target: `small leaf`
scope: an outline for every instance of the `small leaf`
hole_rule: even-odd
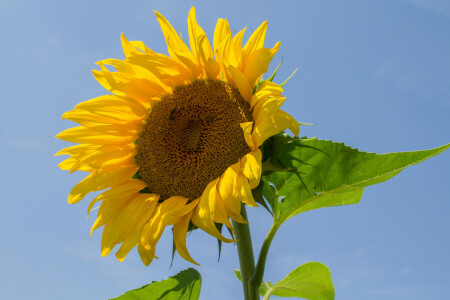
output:
[[[334,289],[329,268],[320,262],[309,262],[295,269],[284,278],[273,285],[269,290],[264,298],[265,299],[269,299],[270,295],[275,295],[281,297],[297,297],[312,300],[334,300]]]
[[[199,272],[192,268],[183,271],[174,276],[162,281],[152,283],[137,289],[129,291],[118,297],[110,300],[198,300],[200,295],[201,283],[201,277]]]
[[[278,192],[279,202],[276,210],[272,207],[274,214],[284,221],[297,214],[318,208],[358,203],[361,197],[365,187],[385,181],[399,173],[408,166],[419,163],[446,150],[450,144],[429,150],[383,154],[367,153],[353,149],[343,144],[330,141],[293,139],[293,140],[282,144],[282,150],[277,150],[279,146],[273,143],[270,149],[272,155],[276,154],[276,159],[287,168],[295,171],[283,172],[269,172],[263,173],[264,181],[271,182]],[[268,160],[274,160],[271,155]],[[267,200],[268,196],[263,192]]]
[[[239,269],[233,269],[234,272],[236,277],[237,277],[239,281],[242,281],[241,273]]]

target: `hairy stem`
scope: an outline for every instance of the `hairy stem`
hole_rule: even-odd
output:
[[[244,300],[255,300],[259,299],[259,289],[256,298],[253,294],[249,293],[249,282],[250,278],[254,272],[255,268],[255,263],[250,231],[249,224],[245,224],[239,223],[233,221],[233,226],[235,230],[237,239],[237,247],[240,265],[241,276],[243,288],[244,296]],[[247,216],[245,207],[246,206],[242,205],[241,210],[241,214],[243,218],[247,220]]]

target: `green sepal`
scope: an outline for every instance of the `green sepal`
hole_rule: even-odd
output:
[[[222,246],[222,241],[218,239],[217,238],[218,246],[218,262],[220,261]],[[221,234],[222,232],[223,224],[221,223],[215,223],[216,227]]]
[[[298,66],[289,77],[282,83],[279,85],[282,87],[288,83],[288,82],[298,70],[299,68]]]
[[[273,215],[273,213],[266,202],[263,196],[263,192],[264,182],[261,178],[259,185],[256,188],[252,190],[252,195],[255,201],[263,206],[269,213]]]
[[[262,80],[258,82],[256,86],[252,89],[252,95],[256,93],[262,84],[265,80]]]
[[[132,179],[137,179],[141,180],[142,178],[139,173],[140,172],[136,172],[131,178]]]
[[[174,239],[175,238],[172,238],[173,242],[172,245],[172,249],[171,262],[169,268],[169,269],[171,268],[173,264],[176,251],[176,247]],[[173,237],[173,228],[172,229],[172,237]]]
[[[282,64],[283,60],[278,64],[278,65],[272,74],[266,81],[274,82],[273,81],[279,69]]]
[[[188,227],[188,232],[189,234],[194,230],[198,228],[198,227],[193,224],[192,221],[190,221]]]
[[[260,80],[257,84],[252,90],[252,94],[255,94],[256,92],[265,81],[269,81],[272,82],[276,75],[282,63],[282,61],[281,61],[274,71],[271,76],[267,79]]]

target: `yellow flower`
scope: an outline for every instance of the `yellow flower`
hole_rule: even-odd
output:
[[[176,249],[183,258],[195,264],[186,247],[186,236],[190,222],[216,238],[226,242],[235,241],[222,236],[215,224],[220,223],[233,230],[230,219],[242,223],[246,222],[241,215],[241,203],[251,206],[257,206],[250,191],[260,183],[262,154],[259,148],[266,139],[288,128],[298,136],[298,122],[280,108],[284,99],[281,86],[269,81],[259,82],[280,45],[279,41],[273,48],[264,48],[267,21],[254,31],[243,48],[242,41],[245,29],[233,36],[227,20],[219,19],[214,34],[213,49],[203,30],[196,22],[195,9],[189,11],[188,23],[190,50],[163,15],[155,12],[166,40],[169,56],[154,52],[139,41],[128,41],[123,34],[121,39],[125,60],[107,59],[99,62],[100,71],[94,70],[93,74],[100,84],[112,93],[78,104],[75,109],[65,113],[62,117],[76,122],[82,126],[67,129],[56,136],[61,139],[79,144],[61,150],[56,154],[72,156],[59,164],[60,169],[74,171],[79,170],[91,173],[73,188],[68,199],[70,204],[79,202],[88,193],[108,189],[93,199],[88,208],[88,214],[95,203],[101,202],[97,218],[90,232],[104,225],[101,246],[101,256],[108,255],[115,246],[121,244],[116,256],[120,262],[136,246],[144,264],[149,265],[155,256],[155,247],[166,226],[173,225],[173,235]],[[114,67],[115,71],[108,70],[106,65]]]

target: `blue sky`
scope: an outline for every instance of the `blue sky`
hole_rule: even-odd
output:
[[[248,27],[247,34],[268,19],[266,46],[281,40],[281,47],[270,70],[283,58],[283,65],[278,78],[281,83],[297,65],[300,69],[285,88],[286,101],[283,108],[300,121],[317,124],[303,129],[302,135],[342,141],[361,150],[380,153],[428,149],[450,142],[450,4],[446,0],[314,1],[126,1],[31,1],[1,0],[0,5],[1,54],[2,58],[0,116],[1,209],[0,214],[0,289],[4,299],[108,299],[155,280],[160,280],[192,266],[178,257],[170,270],[171,238],[168,230],[158,245],[157,254],[162,258],[145,267],[134,250],[121,264],[112,256],[100,258],[100,231],[88,236],[95,215],[86,221],[87,200],[73,206],[67,204],[67,193],[84,175],[60,171],[56,165],[62,159],[53,157],[54,153],[68,144],[54,138],[55,134],[74,125],[60,118],[61,114],[80,102],[106,93],[90,74],[96,61],[107,58],[121,58],[120,33],[125,33],[130,40],[142,40],[156,51],[167,53],[165,43],[152,10],[159,10],[187,37],[187,14],[191,5],[196,5],[198,21],[210,37],[218,18],[228,18],[233,31]],[[450,200],[450,151],[408,169],[389,181],[367,189],[359,205],[317,210],[300,215],[286,222],[276,236],[269,254],[265,278],[272,281],[280,280],[293,268],[309,261],[320,261],[330,266],[338,300],[379,299],[443,299],[448,293],[450,273]],[[188,246],[194,258],[202,264],[198,269],[204,278],[201,299],[240,299],[241,287],[231,271],[239,266],[234,245],[224,245],[221,260],[217,263],[217,241],[199,230],[189,237]],[[256,253],[270,227],[270,218],[263,208],[248,210]]]

